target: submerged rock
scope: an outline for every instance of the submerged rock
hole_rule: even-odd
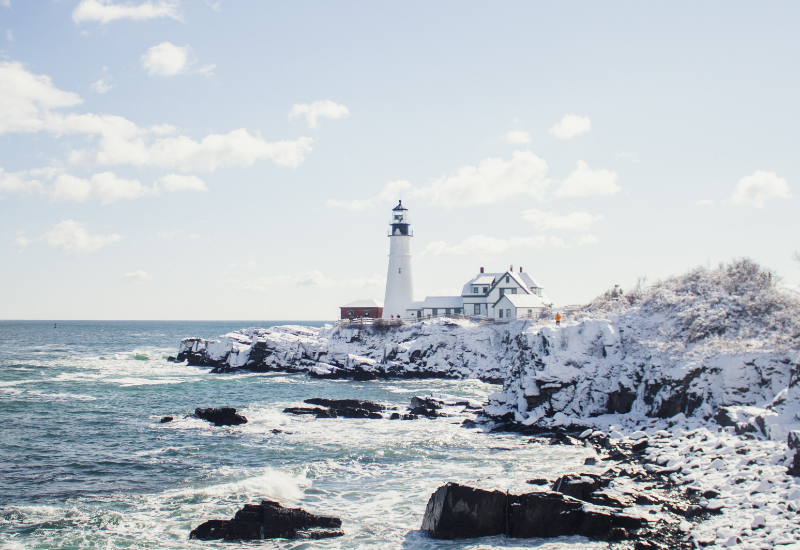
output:
[[[165,416],[161,418],[160,423],[168,423],[174,420],[175,419],[171,416]]]
[[[341,519],[335,517],[317,516],[299,508],[286,508],[276,502],[264,500],[259,504],[246,504],[243,509],[237,512],[232,520],[208,520],[190,532],[190,539],[209,540],[255,540],[281,538],[292,539],[317,539],[342,536]]]
[[[348,408],[355,409],[364,409],[369,411],[376,412],[387,410],[387,406],[369,401],[364,401],[353,399],[334,400],[322,398],[313,398],[304,400],[304,403],[335,409],[344,409]]]
[[[248,422],[247,418],[242,415],[236,414],[236,408],[224,407],[226,408],[205,408],[207,409],[197,408],[194,415],[201,419],[214,423],[215,426],[227,426],[244,424]]]
[[[607,540],[628,538],[630,530],[637,530],[646,522],[641,518],[601,506],[595,506],[557,492],[535,492],[519,495],[479,489],[448,482],[433,493],[427,505],[422,527],[434,539],[454,539],[501,535],[524,538],[580,535],[596,540]]]

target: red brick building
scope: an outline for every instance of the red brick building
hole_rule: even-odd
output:
[[[383,303],[372,299],[362,299],[340,307],[341,313],[340,319],[370,318],[372,319],[381,318],[383,311]]]

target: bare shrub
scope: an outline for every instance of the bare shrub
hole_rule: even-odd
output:
[[[632,292],[625,295],[619,287],[606,292],[583,309],[588,313],[624,313],[636,308],[639,314],[648,316],[670,337],[692,343],[709,338],[775,339],[800,345],[800,301],[776,287],[779,279],[750,259],[744,258],[714,268],[698,267],[681,276],[673,277],[646,287],[643,278]]]

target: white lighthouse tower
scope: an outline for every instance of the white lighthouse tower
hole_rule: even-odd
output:
[[[411,264],[410,241],[413,234],[409,227],[408,211],[400,202],[392,211],[392,217],[390,223],[391,229],[389,234],[390,242],[390,252],[383,312],[383,318],[402,317],[406,315],[406,310],[411,304],[413,300],[413,288]]]

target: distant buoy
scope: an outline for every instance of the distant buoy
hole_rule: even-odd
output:
[[[55,329],[57,329],[57,323],[55,323],[54,328]]]

